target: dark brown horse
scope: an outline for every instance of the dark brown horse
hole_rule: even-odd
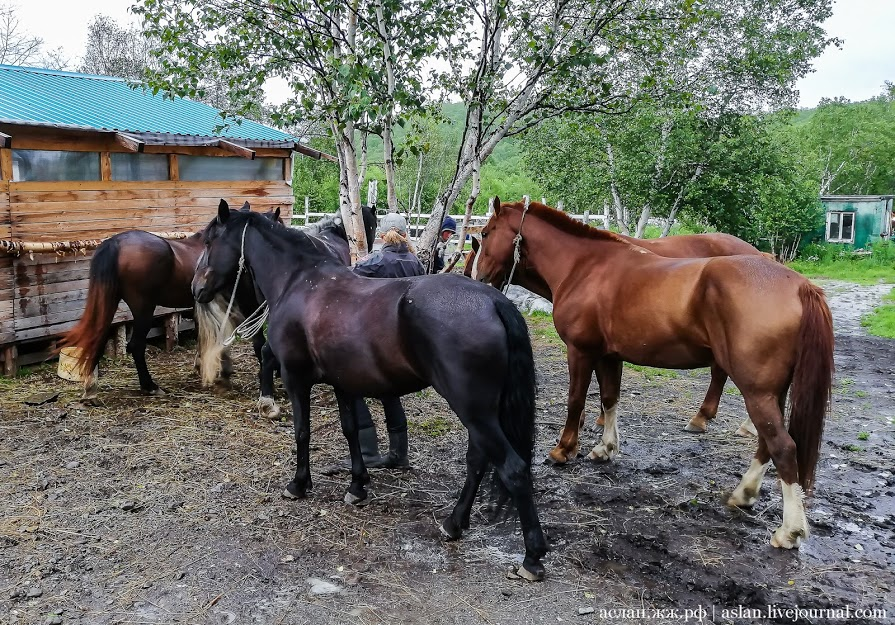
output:
[[[703,234],[679,235],[653,239],[639,239],[618,234],[619,238],[649,250],[658,255],[673,258],[700,258],[739,255],[761,255],[771,260],[775,260],[775,256],[760,251],[753,246],[735,236],[723,233],[705,233]],[[691,418],[685,427],[686,431],[700,433],[706,432],[708,423],[715,418],[728,374],[716,364],[711,367],[711,381],[703,402],[696,415]],[[553,295],[548,285],[540,281],[529,273],[514,275],[513,282],[530,290],[552,302]],[[473,236],[472,249],[465,260],[464,275],[471,277],[476,255],[480,242]],[[604,426],[605,416],[602,412],[595,423],[599,426]],[[586,413],[582,412],[580,426],[584,427]],[[741,428],[749,425],[748,419]]]
[[[182,240],[167,240],[142,230],[131,230],[110,237],[99,246],[91,259],[86,308],[78,324],[64,336],[60,343],[61,347],[71,346],[80,348],[77,363],[81,371],[93,372],[101,357],[120,301],[127,303],[133,317],[133,327],[127,347],[135,362],[141,390],[149,395],[163,392],[152,378],[145,360],[146,339],[152,324],[156,307],[191,308],[195,304],[190,288],[196,265],[204,248],[200,232]],[[236,308],[251,312],[258,305],[250,282],[244,281],[238,290]],[[85,397],[92,397],[98,391],[93,373],[84,376]],[[265,214],[268,219],[279,220],[279,209]],[[225,374],[229,374],[229,356],[225,356]]]
[[[535,203],[502,204],[495,199],[494,214],[484,229],[472,276],[500,287],[514,270],[514,249],[519,249],[515,272],[521,284],[546,285],[553,295],[555,327],[567,347],[570,382],[567,420],[557,447],[550,452],[550,459],[561,464],[577,455],[579,422],[592,372],[596,372],[606,421],[601,442],[590,452],[589,459],[609,461],[619,452],[619,440],[616,416],[623,362],[666,368],[721,367],[738,386],[758,435],[758,448],[751,465],[729,500],[730,505],[749,506],[756,500],[767,465],[773,460],[782,483],[784,501],[783,522],[770,541],[776,547],[795,548],[808,533],[802,498],[813,482],[832,383],[833,361],[833,327],[822,290],[788,268],[757,255],[675,260],[659,256],[610,232],[590,228],[549,207]],[[785,430],[783,412],[791,388],[789,428]]]
[[[341,423],[351,456],[351,483],[344,501],[355,504],[366,499],[369,478],[358,443],[355,398],[399,396],[432,386],[449,404],[468,431],[467,478],[455,508],[441,526],[448,538],[457,539],[469,524],[471,507],[487,467],[493,465],[503,489],[518,509],[526,552],[519,575],[540,580],[545,572],[541,560],[547,549],[534,502],[530,465],[535,431],[535,376],[532,350],[524,318],[502,294],[491,288],[452,274],[383,280],[358,276],[323,250],[309,235],[267,221],[255,214],[221,210],[204,234],[207,249],[196,271],[192,289],[198,302],[206,302],[230,286],[237,269],[243,262],[269,306],[269,345],[281,365],[282,379],[292,404],[296,441],[297,469],[284,494],[292,498],[305,497],[310,486],[310,394],[314,383],[332,384],[339,404]],[[474,335],[452,322],[459,314],[477,329]]]

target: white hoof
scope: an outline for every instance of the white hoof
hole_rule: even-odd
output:
[[[753,494],[747,493],[743,490],[737,489],[732,494],[728,500],[726,505],[734,507],[751,508],[757,500],[757,493]]]
[[[688,432],[695,433],[704,433],[708,430],[706,428],[695,424],[691,421],[685,426],[684,430]]]
[[[604,444],[600,443],[592,449],[592,451],[588,454],[587,458],[594,461],[603,462],[611,461],[617,454],[617,449],[612,447],[608,447]]]
[[[774,533],[769,544],[776,548],[789,549],[798,548],[801,544],[804,533],[802,529],[791,530],[787,530],[780,526]]]
[[[300,498],[294,494],[290,492],[288,488],[284,488],[283,492],[282,493],[282,497],[288,499],[292,500],[296,500]]]
[[[258,399],[257,406],[260,416],[272,420],[278,420],[281,412],[280,408],[272,396],[262,396]]]
[[[352,505],[363,505],[369,501],[369,496],[361,497],[354,496],[350,491],[345,493],[344,499],[344,503]]]
[[[758,435],[757,430],[749,418],[743,421],[736,431],[736,435],[744,437],[757,437]]]

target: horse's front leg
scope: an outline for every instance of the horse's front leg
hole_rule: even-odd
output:
[[[277,362],[269,343],[263,342],[258,351],[260,364],[259,377],[260,394],[257,405],[261,416],[274,420],[279,418],[281,410],[274,398],[274,372],[277,366]]]
[[[351,473],[352,479],[349,488],[344,497],[345,502],[351,504],[359,504],[367,498],[365,486],[369,481],[369,476],[363,459],[358,436],[357,416],[354,410],[354,404],[355,398],[336,389],[336,396],[339,408],[342,430],[348,444],[351,461]]]
[[[311,384],[307,382],[311,377],[292,374],[288,374],[284,371],[283,379],[285,387],[293,408],[293,417],[296,445],[296,471],[294,479],[287,486],[283,494],[287,498],[304,498],[312,485],[310,474],[309,439],[310,435],[310,400]]]
[[[602,408],[605,419],[604,428],[601,442],[596,445],[587,457],[592,460],[605,461],[612,460],[617,454],[619,450],[619,435],[617,423],[617,405],[620,392],[620,386],[622,371],[622,362],[616,359],[602,358],[597,364],[595,369],[600,387]]]
[[[561,464],[576,457],[579,447],[579,428],[593,369],[591,357],[573,346],[568,344],[568,361],[570,380],[567,411],[567,421],[562,431],[558,445],[548,454],[547,462]]]
[[[703,403],[698,412],[688,423],[684,430],[689,432],[700,433],[706,432],[708,424],[716,416],[724,386],[728,378],[727,373],[719,366],[716,364],[711,367],[711,381]]]

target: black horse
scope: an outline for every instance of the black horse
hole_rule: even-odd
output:
[[[283,381],[293,407],[297,453],[297,472],[283,494],[292,498],[304,497],[311,484],[309,461],[310,392],[314,382],[333,385],[351,457],[351,483],[344,500],[354,504],[366,499],[365,485],[369,480],[359,447],[353,401],[357,397],[401,396],[431,386],[445,398],[468,430],[467,477],[456,506],[441,528],[446,536],[455,540],[468,525],[471,507],[488,464],[494,465],[501,485],[518,509],[527,553],[518,574],[532,580],[542,579],[546,544],[535,507],[530,466],[535,430],[535,377],[531,344],[523,317],[499,291],[460,276],[446,275],[379,280],[360,277],[319,249],[311,237],[251,214],[222,209],[203,234],[206,250],[191,286],[197,301],[206,302],[233,283],[241,258],[270,306],[268,341],[281,366]],[[465,319],[461,327],[451,321],[457,318]],[[465,330],[475,326],[474,336]]]
[[[222,377],[229,377],[231,367],[221,340],[232,333],[238,324],[259,307],[264,299],[256,290],[250,278],[247,274],[245,279],[240,279],[235,296],[224,290],[208,303],[196,302],[196,316],[199,321],[199,358],[204,385],[210,385]],[[252,339],[254,351],[259,362],[259,379],[260,395],[258,401],[258,408],[262,416],[274,419],[279,417],[281,410],[274,398],[274,377],[279,366],[266,342],[263,331],[259,331]],[[302,230],[321,242],[319,249],[347,267],[351,263],[348,238],[341,215],[335,214],[326,217]],[[362,205],[362,212],[367,239],[367,252],[372,250],[378,219],[370,206]],[[275,215],[268,215],[272,220],[281,222],[278,209]],[[219,208],[229,208],[222,199]],[[229,317],[225,314],[228,308],[232,308]],[[244,205],[242,211],[250,210],[248,205]],[[229,304],[232,295],[235,306]]]

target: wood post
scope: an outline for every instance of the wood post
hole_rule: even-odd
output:
[[[106,358],[115,359],[122,357],[126,354],[126,332],[124,323],[114,326],[109,340],[106,345],[105,354]]]
[[[4,181],[13,181],[13,170],[12,151],[8,148],[0,148],[0,178]]]
[[[18,352],[16,344],[11,344],[3,347],[3,354],[4,358],[3,363],[3,374],[7,377],[14,377],[18,372]]]
[[[179,181],[179,171],[178,158],[176,154],[168,154],[168,160],[169,180],[174,181]]]
[[[101,181],[112,181],[112,174],[110,152],[105,151],[100,153],[100,161]]]
[[[165,337],[165,350],[170,352],[178,345],[179,339],[179,333],[180,313],[173,313],[164,317]]]

